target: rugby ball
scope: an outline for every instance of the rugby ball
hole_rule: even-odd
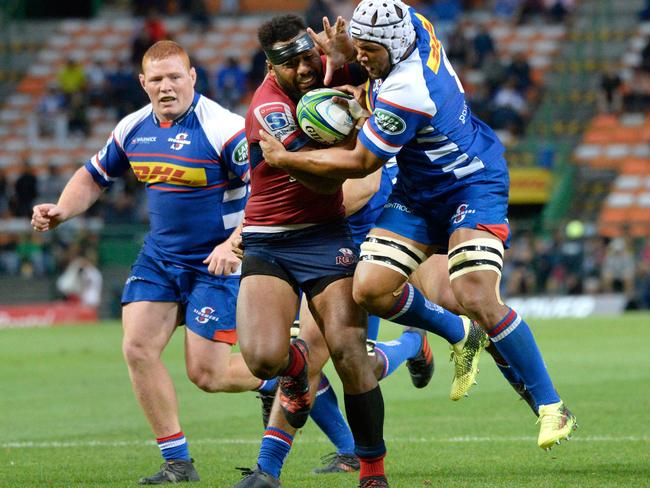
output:
[[[297,119],[302,130],[312,139],[322,144],[331,145],[344,139],[350,132],[354,126],[355,122],[346,108],[332,101],[333,97],[351,98],[351,96],[340,91],[327,88],[311,90],[303,96],[298,103],[296,110]]]

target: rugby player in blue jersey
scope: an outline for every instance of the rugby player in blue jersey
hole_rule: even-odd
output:
[[[569,437],[578,424],[557,394],[530,329],[521,316],[504,304],[498,292],[505,249],[509,244],[510,231],[507,218],[509,180],[503,147],[493,130],[473,115],[465,100],[463,88],[428,20],[399,0],[363,0],[355,10],[348,30],[352,38],[340,43],[345,27],[339,18],[336,25],[337,43],[320,44],[328,56],[330,70],[355,57],[371,77],[365,89],[365,104],[372,114],[360,131],[353,149],[340,148],[303,152],[289,152],[273,138],[262,132],[260,146],[269,165],[291,172],[298,171],[325,177],[361,178],[374,171],[395,155],[400,169],[397,184],[376,225],[362,246],[361,261],[354,275],[354,299],[370,312],[395,322],[424,328],[447,338],[452,344],[462,337],[456,325],[432,320],[441,308],[424,298],[421,292],[406,280],[430,254],[447,252],[449,275],[454,296],[468,315],[485,329],[493,345],[511,367],[504,372],[511,380],[524,382],[538,409],[540,426],[538,445],[545,450]],[[450,395],[454,401],[462,397],[455,382]]]
[[[174,385],[160,357],[177,325],[185,323],[186,373],[202,390],[235,392],[259,389],[261,381],[251,374],[240,355],[230,355],[232,345],[236,342],[235,309],[240,273],[240,260],[233,254],[230,241],[242,219],[246,199],[249,170],[243,118],[230,112],[194,91],[196,75],[184,50],[174,42],[162,41],[153,45],[143,56],[140,82],[152,103],[120,120],[105,146],[72,176],[56,204],[36,205],[31,223],[37,232],[51,229],[87,210],[116,179],[131,169],[146,186],[150,230],[125,285],[123,295],[123,350],[135,394],[157,440],[165,462],[158,473],[140,480],[141,485],[198,480],[180,424]]]

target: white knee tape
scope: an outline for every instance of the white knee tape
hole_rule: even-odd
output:
[[[408,278],[413,271],[427,258],[426,254],[415,247],[400,240],[389,237],[369,235],[361,246],[360,260],[366,261],[383,266],[387,267],[403,275]]]
[[[502,242],[496,239],[482,238],[477,238],[462,243],[450,250],[448,254],[448,263],[450,279],[451,280],[468,273],[485,270],[490,270],[496,272],[500,278],[503,265],[503,260],[504,248]]]

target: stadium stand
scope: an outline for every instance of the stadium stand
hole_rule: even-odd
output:
[[[535,248],[552,241],[551,249],[562,249],[564,225],[570,220],[584,222],[584,239],[609,239],[627,234],[637,239],[636,249],[639,256],[650,233],[650,117],[647,106],[630,112],[630,103],[637,109],[638,81],[647,54],[650,23],[638,21],[643,1],[584,0],[573,2],[572,10],[565,13],[524,8],[536,2],[458,1],[453,14],[436,10],[436,3],[419,2],[419,7],[431,17],[468,92],[473,109],[494,126],[503,120],[503,110],[493,104],[513,73],[520,77],[516,91],[525,109],[513,125],[508,117],[498,131],[507,146],[507,157],[517,181],[531,182],[535,188],[544,187],[542,203],[525,200],[532,192],[523,187],[524,201],[512,206],[515,232],[535,231]],[[3,20],[5,62],[0,73],[0,139],[0,211],[6,220],[0,220],[0,274],[16,274],[15,255],[29,228],[12,214],[11,191],[25,161],[29,162],[40,182],[39,199],[55,174],[64,179],[102,145],[120,116],[142,100],[131,61],[137,32],[143,31],[149,2],[106,2],[94,17],[43,21]],[[251,71],[258,47],[255,32],[261,22],[278,11],[305,11],[313,2],[294,0],[271,3],[261,0],[220,1],[206,0],[199,11],[183,11],[183,2],[164,2],[168,11],[158,18],[168,35],[186,47],[202,73],[204,90],[213,92],[216,72],[230,58],[236,59],[244,72]],[[138,185],[128,181],[107,195],[91,215],[99,218],[95,230],[102,235],[97,251],[106,278],[105,299],[110,302],[142,237],[142,192]],[[81,62],[87,79],[87,103],[80,107],[80,123],[74,131],[67,106],[47,134],[41,134],[35,115],[40,104],[55,103],[57,77],[68,59]],[[622,97],[628,96],[623,112],[599,112],[600,75],[611,65],[620,71]],[[50,257],[45,274],[58,273],[65,263],[65,248],[75,239],[72,231],[64,237],[45,240],[43,249]],[[126,83],[128,107],[117,106],[103,83]],[[549,276],[537,275],[533,292],[558,293],[562,284],[548,285]],[[331,14],[349,11],[356,2],[324,2]],[[243,112],[255,83],[250,82],[235,110]],[[477,49],[487,49],[487,62],[478,53]],[[506,272],[503,285],[514,291],[518,286],[509,286]],[[105,305],[102,313],[111,315],[111,305]]]

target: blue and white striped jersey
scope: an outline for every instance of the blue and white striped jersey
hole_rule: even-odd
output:
[[[473,115],[466,101],[462,85],[447,58],[430,22],[411,8],[409,12],[416,31],[416,47],[406,59],[396,64],[385,79],[369,80],[367,86],[367,103],[372,115],[365,124],[359,136],[363,145],[384,161],[396,156],[399,168],[397,183],[416,202],[423,203],[456,187],[484,179],[508,178],[507,169],[503,156],[504,148],[493,130]]]
[[[189,110],[172,123],[160,123],[149,105],[127,116],[119,122],[104,147],[86,163],[85,167],[101,187],[108,187],[130,168],[139,180],[146,185],[150,231],[146,237],[143,252],[151,257],[208,272],[206,266],[201,263],[216,245],[224,241],[241,222],[248,192],[249,169],[247,147],[244,131],[244,119],[197,93]]]

